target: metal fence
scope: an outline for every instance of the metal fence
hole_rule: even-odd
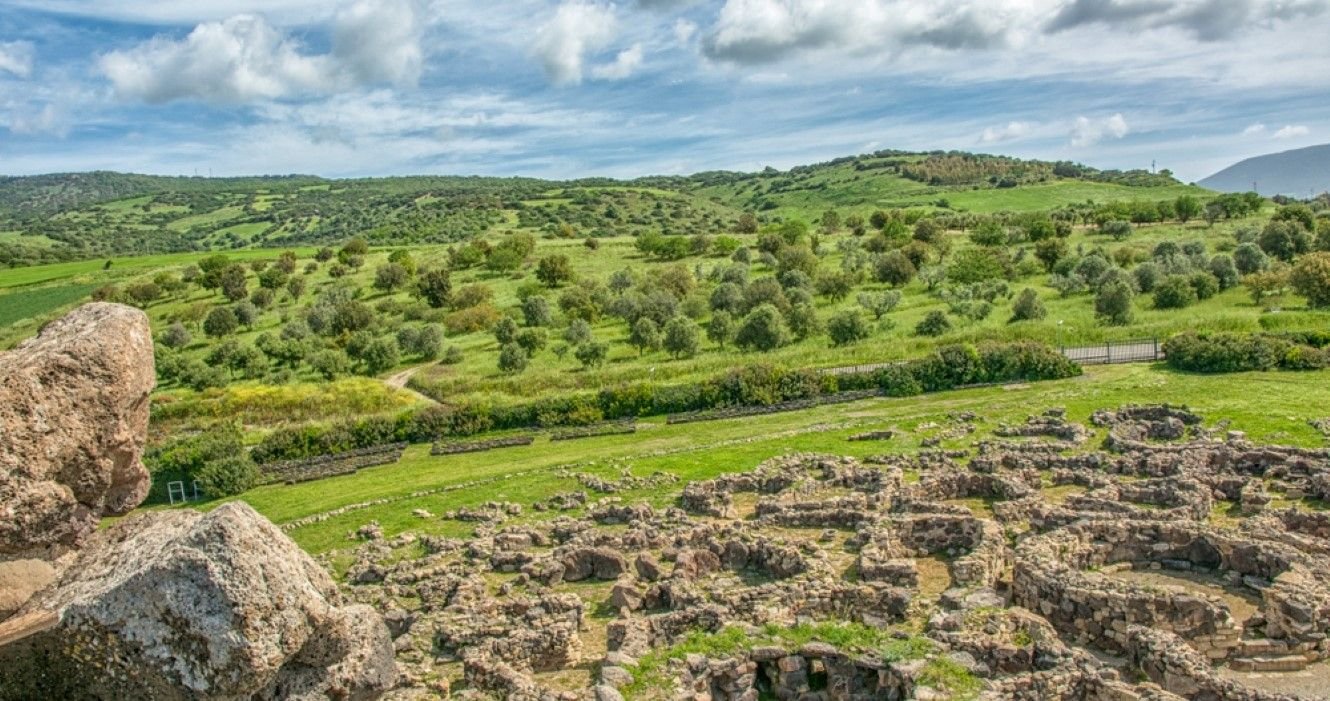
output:
[[[1086,346],[1062,348],[1061,352],[1069,359],[1082,365],[1154,362],[1164,358],[1158,339],[1138,339]]]
[[[1070,360],[1081,365],[1116,364],[1123,363],[1152,362],[1163,360],[1164,356],[1159,340],[1154,338],[1112,342],[1083,346],[1060,348],[1061,353]],[[906,361],[891,362],[827,368],[819,369],[819,373],[825,375],[841,375],[870,373],[890,366],[903,365]]]

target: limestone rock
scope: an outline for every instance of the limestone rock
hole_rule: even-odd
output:
[[[32,595],[46,586],[55,578],[56,574],[51,565],[41,560],[18,560],[9,562],[0,562],[0,620],[4,619],[19,609]]]
[[[0,699],[41,698],[194,698],[373,699],[396,683],[396,669],[388,631],[379,615],[367,606],[341,606],[340,594],[326,572],[272,524],[243,503],[225,504],[208,514],[180,511],[140,515],[92,536],[75,561],[54,585],[37,594],[18,615],[50,610],[60,617],[56,627],[0,649]]]
[[[142,311],[121,305],[93,302],[46,326],[38,336],[0,355],[0,556],[44,555],[53,546],[73,546],[94,529],[100,516],[126,514],[146,498],[151,480],[141,458],[149,415],[149,394],[155,383],[153,348],[148,319]]]

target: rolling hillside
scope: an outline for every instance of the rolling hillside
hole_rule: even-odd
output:
[[[374,245],[447,244],[510,230],[594,237],[633,236],[643,233],[715,235],[729,230],[742,213],[753,212],[764,222],[792,219],[814,221],[833,208],[841,217],[866,216],[879,209],[911,209],[959,214],[1044,211],[1093,203],[1171,200],[1182,194],[1206,196],[1208,191],[1182,184],[1165,174],[1097,170],[1079,165],[950,152],[916,153],[883,151],[780,171],[701,173],[685,177],[645,177],[625,182],[600,178],[560,182],[521,178],[423,176],[329,181],[311,176],[236,178],[179,178],[99,172],[0,179],[0,266],[10,267],[120,256],[332,244],[360,235]]]

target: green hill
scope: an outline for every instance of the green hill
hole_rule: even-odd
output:
[[[103,172],[0,178],[0,267],[133,255],[337,243],[358,235],[375,244],[451,243],[506,229],[548,233],[571,227],[578,236],[630,236],[648,232],[691,235],[724,233],[747,210],[767,221],[795,218],[813,221],[832,208],[842,216],[867,216],[875,210],[911,208],[954,214],[1045,211],[1097,203],[1171,200],[1181,194],[1207,195],[1205,190],[1182,185],[1165,173],[1101,171],[1079,165],[950,152],[920,153],[885,151],[780,171],[769,169],[754,173],[710,172],[684,177],[645,177],[627,181],[598,178],[559,182],[533,179],[435,176],[330,180],[305,175],[221,179],[168,177]]]

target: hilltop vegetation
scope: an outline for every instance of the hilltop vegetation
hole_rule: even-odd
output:
[[[1100,171],[1069,163],[1051,163],[957,153],[915,154],[886,151],[781,171],[770,169],[756,173],[711,172],[685,177],[648,177],[630,181],[595,179],[559,182],[520,178],[442,177],[428,176],[330,181],[310,176],[217,179],[149,176],[101,172],[0,179],[0,267],[142,254],[337,243],[358,235],[375,244],[450,243],[508,230],[548,233],[571,227],[578,236],[629,236],[651,231],[665,235],[716,235],[728,231],[746,210],[768,219],[814,218],[828,208],[841,208],[843,217],[867,217],[874,209],[913,208],[957,214],[1036,211],[1095,202],[1175,199],[1180,194],[1204,195],[1204,191],[1181,185],[1166,173]]]

